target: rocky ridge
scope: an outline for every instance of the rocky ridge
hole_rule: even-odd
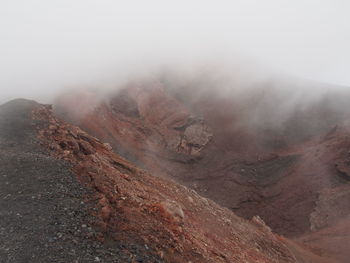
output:
[[[146,172],[137,168],[111,151],[109,146],[90,136],[76,127],[61,122],[52,115],[48,107],[39,105],[32,113],[35,119],[49,122],[47,127],[39,131],[39,138],[55,157],[70,162],[74,172],[82,183],[93,190],[93,198],[97,203],[98,210],[96,214],[98,221],[96,226],[99,231],[98,238],[103,242],[112,244],[115,242],[127,244],[137,243],[142,244],[149,250],[148,254],[153,254],[165,262],[297,262],[295,257],[284,243],[283,238],[275,235],[270,230],[260,219],[256,218],[250,223],[236,216],[229,210],[219,206],[210,200],[200,196],[194,191],[170,181],[151,176]]]
[[[189,87],[172,90],[168,87],[166,82],[153,82],[133,84],[103,99],[88,112],[71,120],[99,138],[110,143],[114,151],[156,175],[173,179],[193,189],[248,220],[258,214],[275,232],[297,239],[310,233],[336,224],[348,215],[348,155],[349,147],[347,138],[349,133],[344,107],[338,106],[346,101],[344,94],[331,94],[308,106],[302,105],[294,112],[288,113],[289,119],[284,120],[283,126],[268,127],[273,121],[273,116],[283,104],[274,109],[267,103],[273,99],[283,99],[283,94],[274,94],[275,90],[267,90],[260,96],[252,96],[242,102],[235,100],[228,96],[223,97],[209,89],[204,91]],[[179,150],[179,141],[185,137],[186,130],[192,127],[198,132],[192,132],[192,141],[197,141],[201,143],[184,143],[189,146],[196,145],[200,150],[200,154],[192,155],[192,151]],[[252,109],[260,112],[253,114],[269,119],[265,114],[271,114],[271,119],[267,124],[258,121],[255,126],[246,119],[250,116]],[[53,109],[64,118],[64,110],[69,113],[69,104],[63,96]],[[318,247],[317,252],[323,255],[328,248]],[[191,126],[187,126],[193,120],[197,121]]]

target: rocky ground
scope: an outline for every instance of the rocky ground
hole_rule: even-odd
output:
[[[110,143],[114,151],[156,175],[165,178],[170,178],[193,189],[246,219],[250,219],[257,214],[277,233],[299,240],[313,232],[336,224],[349,214],[348,208],[350,204],[347,197],[350,187],[349,182],[349,150],[348,135],[350,131],[347,121],[350,115],[347,105],[348,93],[329,93],[311,102],[303,100],[314,95],[300,96],[301,90],[286,95],[279,89],[269,86],[245,97],[240,94],[229,94],[223,95],[212,88],[205,89],[210,83],[201,82],[201,87],[195,87],[194,81],[180,85],[175,81],[144,80],[126,86],[121,90],[97,101],[92,93],[84,93],[84,98],[78,108],[70,102],[70,98],[81,95],[80,93],[63,96],[55,103],[54,110],[58,115],[83,128],[102,140]],[[325,256],[331,249],[319,241],[314,251]],[[292,96],[299,107],[286,107]],[[308,241],[307,245],[312,247],[312,242]],[[333,258],[338,253],[331,253]]]
[[[90,199],[91,190],[79,183],[68,162],[51,157],[46,149],[40,145],[37,135],[37,128],[46,126],[45,122],[32,119],[32,110],[38,105],[33,101],[17,100],[0,107],[0,247],[0,262],[8,263],[23,262],[73,262],[163,262],[160,258],[149,253],[143,244],[132,243],[128,244],[121,244],[117,242],[112,245],[103,244],[97,240],[97,234],[92,213],[96,202]]]
[[[273,233],[258,216],[249,221],[237,217],[234,213],[199,195],[194,191],[170,181],[153,176],[112,152],[109,144],[103,143],[74,126],[62,122],[52,115],[50,107],[25,100],[16,100],[0,106],[1,142],[1,203],[1,241],[0,246],[1,262],[180,262],[306,262],[332,262],[309,252],[305,252],[304,248]]]

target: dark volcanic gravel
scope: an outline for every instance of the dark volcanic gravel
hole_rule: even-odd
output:
[[[30,114],[36,103],[28,100],[16,100],[0,106],[0,262],[16,263],[21,262],[148,262],[161,262],[147,251],[147,247],[140,245],[125,245],[114,243],[108,246],[94,240],[95,234],[91,213],[92,205],[84,202],[90,191],[77,182],[67,163],[54,159],[40,146],[36,136],[36,127],[46,123],[36,123],[31,119]]]

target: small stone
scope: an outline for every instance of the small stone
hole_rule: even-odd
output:
[[[101,216],[104,220],[108,220],[111,214],[111,208],[110,210],[109,206],[106,206],[102,208],[101,211]]]
[[[112,148],[110,144],[108,143],[103,143],[104,147],[108,150],[112,150]]]
[[[174,201],[167,200],[160,203],[161,207],[172,217],[177,221],[178,220],[182,221],[184,218],[184,212],[182,208],[179,204]]]
[[[57,128],[57,126],[53,125],[49,125],[49,129],[52,130],[56,130]]]

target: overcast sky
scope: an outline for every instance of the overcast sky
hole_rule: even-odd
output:
[[[44,97],[64,87],[75,85],[109,85],[119,76],[175,61],[189,64],[203,59],[224,58],[237,62],[246,61],[277,72],[282,72],[299,77],[339,84],[350,85],[350,0],[214,0],[210,1],[200,0],[124,0],[0,0],[0,102],[17,96],[37,98],[38,93]]]

